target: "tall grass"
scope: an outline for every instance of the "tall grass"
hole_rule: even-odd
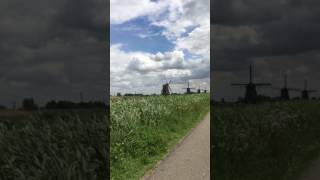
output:
[[[94,112],[90,111],[81,111],[67,112],[61,111],[30,113],[21,113],[27,115],[21,116],[20,112],[16,117],[14,114],[0,117],[0,179],[7,180],[20,179],[45,180],[55,180],[59,179],[68,180],[84,180],[105,179],[107,176],[107,148],[108,144],[107,139],[107,124],[108,120],[104,110]]]
[[[213,156],[212,154],[213,164],[213,179],[218,180],[287,180],[298,179],[302,172],[307,168],[309,163],[319,155],[320,149],[320,101],[292,101],[290,102],[278,102],[253,105],[246,105],[219,107],[213,107],[213,120],[211,132]]]
[[[111,151],[110,155],[111,165],[111,179],[117,180],[128,179],[138,179],[160,159],[161,159],[171,146],[192,128],[209,110],[209,94],[196,94],[192,95],[153,96],[145,97],[133,97],[120,99],[116,99],[111,102]]]

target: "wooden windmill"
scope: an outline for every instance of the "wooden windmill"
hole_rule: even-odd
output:
[[[233,83],[230,85],[235,86],[245,86],[246,88],[245,98],[245,102],[256,102],[258,97],[258,95],[256,89],[257,86],[271,86],[271,84],[269,83],[254,83],[253,80],[254,76],[253,71],[253,67],[254,66],[250,65],[249,78],[249,83]]]
[[[287,75],[285,72],[284,77],[284,86],[281,88],[275,87],[275,89],[280,89],[280,99],[284,100],[288,100],[290,99],[290,95],[289,91],[300,91],[299,89],[293,88],[289,88],[288,86],[287,79]]]
[[[188,86],[186,88],[182,88],[182,89],[186,89],[186,94],[192,94],[192,93],[191,89],[195,89],[196,88],[190,88],[190,85],[188,80]]]
[[[201,91],[205,93],[206,93],[207,90],[205,89],[201,89],[200,86],[200,84],[197,90],[197,93],[201,93]]]
[[[305,89],[301,90],[301,93],[302,99],[309,99],[309,94],[311,93],[318,92],[315,90],[309,90],[308,87],[308,82],[305,78],[304,83],[304,88]]]
[[[162,85],[162,89],[161,94],[164,95],[169,95],[173,92],[172,91],[170,87],[171,79],[170,81]]]

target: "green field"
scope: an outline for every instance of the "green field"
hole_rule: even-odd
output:
[[[110,154],[111,166],[111,179],[115,180],[132,179],[138,179],[145,174],[145,172],[154,166],[157,161],[164,157],[168,150],[194,126],[209,110],[210,105],[209,98],[209,94],[194,94],[192,95],[151,96],[135,97],[126,97],[112,100],[110,106],[111,114],[111,150]]]
[[[320,101],[292,101],[288,102],[275,102],[253,105],[235,105],[213,106],[213,120],[211,132],[212,145],[213,153],[212,157],[213,163],[213,179],[221,180],[291,180],[298,179],[306,170],[312,160],[319,158],[320,146]]]
[[[55,180],[59,179],[64,180],[88,180],[96,180],[106,179],[107,175],[107,146],[108,128],[107,130],[108,117],[103,109],[97,110],[70,110],[66,111],[50,110],[36,112],[4,111],[0,112],[0,180],[25,179],[40,180]]]

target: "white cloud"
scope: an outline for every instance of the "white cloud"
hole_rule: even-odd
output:
[[[167,38],[173,39],[181,36],[182,34],[187,32],[187,28],[192,27],[200,26],[210,24],[210,0],[163,0],[159,1],[141,0],[137,1],[127,0],[111,0],[111,14],[110,18],[111,20],[111,24],[119,24],[141,17],[145,16],[150,20],[152,25],[163,27],[166,29],[163,33]],[[162,14],[166,11],[165,15]]]
[[[182,37],[177,39],[176,44],[176,48],[179,49],[183,49],[187,50],[191,53],[198,55],[202,55],[204,58],[209,59],[210,53],[210,24],[207,24],[194,29],[193,31],[188,34],[188,36]]]
[[[178,38],[182,35],[187,32],[188,28],[193,27],[206,26],[210,24],[210,0],[174,0],[170,5],[167,16],[161,17],[163,18],[153,19],[152,24],[158,26],[163,27],[166,29],[163,33],[166,37],[170,39],[174,39]]]
[[[149,0],[111,0],[110,3],[110,18],[111,24],[120,24],[133,19],[143,16],[153,16],[161,13],[165,10],[168,5],[168,1],[163,1],[153,2]]]
[[[117,44],[111,46],[110,56],[111,58],[111,80],[112,92],[136,89],[143,86],[145,91],[147,88],[149,91],[154,93],[153,88],[160,88],[162,83],[165,83],[166,79],[181,83],[188,79],[200,79],[208,81],[206,88],[209,88],[209,64],[200,60],[193,60],[187,61],[185,60],[183,51],[179,51],[175,50],[171,52],[159,53],[154,54],[142,52],[126,52],[121,49],[121,45]],[[194,83],[198,84],[201,82],[194,81]],[[182,89],[175,89],[178,91]]]

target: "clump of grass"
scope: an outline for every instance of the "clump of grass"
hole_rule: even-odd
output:
[[[57,111],[32,113],[22,117],[20,115],[16,117],[10,115],[10,119],[2,117],[0,120],[0,179],[31,179],[35,180],[40,179],[44,179],[48,180],[52,179],[105,179],[107,176],[107,163],[108,159],[107,148],[108,144],[107,139],[108,133],[107,127],[108,119],[103,110],[95,112],[82,110],[71,112]]]
[[[209,110],[209,94],[195,94],[193,95],[152,96],[144,97],[134,97],[119,99],[111,101],[111,150],[110,154],[111,166],[111,179],[117,180],[128,179],[138,179],[160,159],[161,159],[171,146],[192,128]]]
[[[286,180],[298,179],[301,174],[309,164],[311,160],[316,158],[320,150],[320,120],[320,101],[291,101],[289,102],[277,102],[254,105],[240,105],[220,107],[213,107],[213,120],[211,132],[213,158],[213,179],[220,180],[273,180],[277,179]]]

